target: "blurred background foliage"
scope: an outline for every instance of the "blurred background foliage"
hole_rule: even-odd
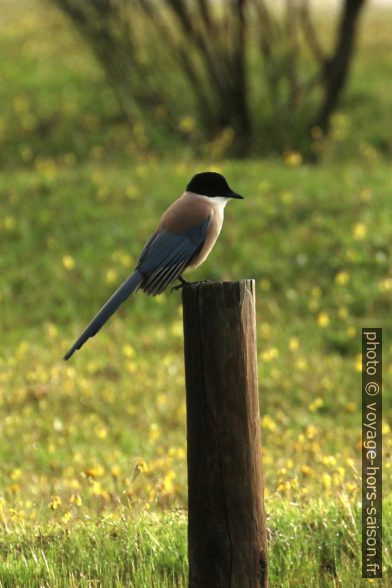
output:
[[[181,1],[126,0],[55,0],[58,6],[69,16],[100,62],[115,92],[123,114],[131,126],[140,115],[158,118],[156,125],[163,125],[166,132],[175,129],[176,110],[184,104],[183,91],[178,82],[184,84],[202,140],[225,136],[232,153],[243,156],[260,150],[263,131],[268,130],[273,139],[269,146],[271,150],[300,150],[305,157],[317,158],[320,154],[349,71],[360,13],[366,0],[342,0],[338,14],[328,22],[329,47],[324,47],[323,31],[315,27],[308,0],[288,0],[278,3],[268,3],[263,0],[229,0],[225,2],[206,0]],[[171,84],[172,75],[177,83]]]
[[[129,52],[124,65],[124,105],[86,33],[50,0],[0,0],[0,389],[0,513],[2,549],[8,553],[9,532],[16,529],[10,575],[0,579],[6,586],[27,586],[26,576],[42,562],[40,585],[57,585],[47,579],[40,532],[48,524],[45,546],[64,534],[66,543],[53,552],[53,566],[67,565],[74,575],[73,554],[78,553],[84,576],[101,578],[103,560],[88,540],[71,550],[72,529],[94,538],[100,520],[103,544],[116,553],[115,532],[126,541],[129,523],[138,513],[186,507],[186,448],[181,306],[178,292],[153,298],[137,295],[128,301],[98,335],[66,365],[61,356],[94,313],[132,269],[142,247],[161,214],[196,172],[209,169],[223,172],[246,200],[228,205],[223,232],[208,262],[194,274],[194,279],[237,279],[254,276],[257,284],[257,327],[267,512],[281,513],[272,521],[275,577],[300,578],[298,585],[310,585],[316,568],[327,585],[357,585],[359,558],[361,327],[371,325],[384,327],[384,386],[391,388],[392,235],[391,212],[392,46],[390,9],[364,1],[348,83],[329,122],[329,132],[321,138],[319,166],[308,164],[315,152],[311,145],[321,137],[307,134],[323,98],[319,65],[301,32],[295,70],[302,82],[317,77],[312,95],[302,94],[298,107],[289,107],[292,82],[284,78],[293,40],[284,34],[288,12],[306,4],[284,3],[281,13],[267,9],[274,23],[273,63],[279,64],[279,100],[272,99],[258,18],[247,15],[246,72],[252,157],[232,158],[243,153],[231,113],[216,127],[205,120],[192,84],[182,68],[173,43],[184,46],[184,31],[173,15],[169,21],[173,36],[166,41],[157,31],[158,24],[143,11],[151,4],[138,2],[130,28],[140,60],[138,74]],[[342,13],[323,9],[309,12],[324,56],[333,54]],[[392,459],[391,396],[384,395],[384,493],[390,492]],[[214,114],[222,102],[194,45],[187,44]],[[180,573],[185,574],[185,523],[182,517],[178,536],[168,527],[163,557],[175,558],[181,543]],[[385,574],[391,575],[390,538],[385,546]],[[319,514],[318,539],[314,536],[312,499]],[[312,572],[305,570],[300,553],[311,553]],[[328,547],[328,559],[317,559],[321,542]],[[116,20],[115,28],[122,44],[125,38]],[[76,585],[82,575],[58,585]],[[140,547],[138,563],[149,559]],[[224,56],[231,37],[222,38]],[[157,560],[151,554],[151,578]],[[250,1],[242,9],[256,9]],[[230,21],[230,35],[238,34]],[[149,534],[141,545],[149,548]],[[220,24],[223,13],[213,13]],[[21,559],[20,543],[27,547]],[[341,520],[339,535],[334,521]]]
[[[102,449],[106,470],[119,436],[124,439],[124,452],[116,456],[123,465],[135,451],[150,459],[164,445],[183,445],[184,404],[179,297],[168,293],[155,299],[137,295],[75,359],[76,364],[64,366],[60,356],[94,312],[133,268],[141,248],[162,212],[195,172],[207,168],[223,171],[246,200],[228,208],[223,234],[208,262],[194,277],[229,279],[251,276],[257,278],[260,362],[267,444],[277,427],[285,427],[284,451],[278,438],[269,444],[271,463],[281,455],[292,456],[292,438],[317,421],[326,439],[325,451],[336,452],[345,439],[349,458],[356,455],[359,377],[359,333],[364,321],[390,328],[392,280],[391,269],[390,177],[389,158],[392,102],[390,12],[382,8],[367,11],[349,85],[340,110],[331,118],[331,131],[325,144],[323,164],[316,167],[306,164],[300,151],[290,150],[276,157],[235,160],[224,157],[231,145],[225,135],[207,139],[202,134],[190,91],[180,70],[170,66],[164,42],[149,29],[155,25],[139,10],[135,16],[146,60],[153,73],[156,86],[173,93],[172,132],[156,124],[168,111],[146,109],[129,122],[89,45],[52,1],[26,0],[16,3],[3,0],[0,42],[2,84],[0,88],[0,243],[0,303],[2,408],[6,414],[18,405],[18,421],[6,420],[5,464],[9,462],[16,439],[26,438],[22,450],[10,461],[47,473],[59,469],[66,446],[81,454],[85,468],[95,457],[81,423],[90,418],[108,432]],[[316,13],[315,26],[322,31],[323,44],[329,39],[331,14]],[[154,426],[168,430],[166,438],[159,436],[144,447],[142,431]],[[276,138],[272,117],[259,147],[269,151]],[[135,87],[142,97],[149,87],[140,78]],[[62,415],[68,423],[56,430],[55,415]],[[274,486],[278,473],[272,468],[267,482]],[[338,401],[341,427],[333,429]],[[253,51],[253,78],[260,67]],[[182,472],[177,496],[185,495]],[[342,387],[335,401],[334,385],[338,379]],[[129,418],[133,434],[124,434]],[[111,406],[114,390],[119,404]]]
[[[387,31],[382,26],[382,14],[365,1],[342,1],[337,3],[337,10],[315,9],[306,0],[265,5],[261,0],[223,3],[193,2],[166,2],[156,7],[151,0],[129,2],[125,0],[87,0],[81,3],[70,0],[52,0],[33,3],[36,16],[47,33],[46,38],[61,53],[69,51],[69,46],[78,47],[79,58],[62,55],[56,75],[61,89],[56,95],[56,104],[51,103],[52,94],[45,90],[44,67],[33,83],[34,88],[41,85],[44,97],[35,92],[31,104],[28,95],[16,101],[7,116],[17,116],[16,124],[21,122],[34,139],[45,139],[39,148],[46,153],[65,148],[68,137],[69,148],[80,153],[87,138],[102,137],[103,128],[107,132],[111,150],[123,150],[125,141],[137,146],[139,151],[162,155],[174,150],[199,156],[258,155],[299,153],[301,158],[313,161],[333,154],[338,158],[361,154],[368,147],[388,157],[390,153],[391,82],[388,73]],[[35,41],[25,37],[20,67],[25,80],[39,55],[28,49]],[[23,1],[12,9],[27,20],[32,18]],[[70,121],[83,119],[83,132],[76,137]],[[73,30],[65,28],[58,6],[70,17]],[[14,74],[2,63],[4,79]],[[90,52],[96,57],[95,62],[83,57]],[[8,146],[16,136],[6,136]],[[203,12],[200,6],[208,6],[208,13]],[[379,111],[380,104],[384,105],[382,118]],[[243,18],[236,17],[236,10],[240,10]],[[95,86],[90,82],[94,70]],[[186,6],[185,16],[180,10]]]

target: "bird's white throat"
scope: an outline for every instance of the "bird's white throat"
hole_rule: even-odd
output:
[[[227,203],[230,199],[230,198],[225,197],[221,196],[211,197],[194,193],[191,194],[208,202],[212,205],[214,205],[219,209],[223,209]]]

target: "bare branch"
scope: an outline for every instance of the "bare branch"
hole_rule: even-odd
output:
[[[260,41],[262,52],[266,61],[270,61],[273,55],[273,46],[276,39],[275,23],[264,0],[254,0],[254,5],[258,19],[258,24],[260,28],[261,35],[260,36]]]
[[[204,90],[205,84],[202,76],[195,65],[192,57],[186,49],[186,47],[181,41],[181,39],[177,39],[166,22],[162,14],[156,11],[149,0],[138,0],[146,15],[151,19],[158,33],[169,48],[173,56],[179,63],[187,77],[192,87],[198,103],[199,114],[206,124],[211,125],[214,119],[214,114],[208,94]]]
[[[290,93],[289,100],[290,107],[295,107],[298,105],[300,96],[300,86],[298,76],[299,45],[297,31],[297,20],[298,12],[294,5],[293,0],[286,0],[286,26],[288,50],[287,55],[287,73]]]
[[[210,77],[210,80],[214,87],[214,90],[220,94],[222,98],[225,92],[225,81],[230,72],[227,71],[227,65],[224,59],[220,59],[217,53],[217,43],[215,42],[214,35],[218,36],[219,30],[218,26],[213,26],[214,32],[204,36],[196,24],[196,19],[193,19],[186,6],[186,3],[181,0],[166,0],[166,3],[172,12],[180,26],[188,42],[191,42],[202,58],[206,66],[206,70]]]
[[[214,29],[214,27],[211,18],[208,0],[197,0],[197,3],[199,7],[199,11],[202,18],[202,20],[207,30],[210,31]]]
[[[309,4],[309,0],[301,0],[300,11],[301,23],[304,35],[310,49],[317,63],[321,66],[325,61],[325,56],[322,48],[320,44],[314,28],[313,22],[310,15]]]

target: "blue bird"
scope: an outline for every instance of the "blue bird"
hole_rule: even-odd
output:
[[[164,213],[155,232],[146,243],[134,271],[113,294],[100,310],[63,358],[67,361],[76,350],[80,349],[87,340],[95,335],[118,308],[130,295],[133,291],[142,290],[148,294],[155,295],[162,293],[170,283],[179,278],[182,286],[187,283],[181,276],[186,269],[194,269],[204,262],[216,242],[222,227],[224,215],[224,207],[230,198],[243,199],[241,195],[231,190],[224,176],[215,172],[204,172],[195,175],[188,184],[183,194]]]

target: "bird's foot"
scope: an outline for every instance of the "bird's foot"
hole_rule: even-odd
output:
[[[180,284],[171,288],[171,292],[176,291],[174,290],[182,289],[184,286],[189,285],[190,282],[189,282],[186,280],[181,276],[179,276],[178,279],[180,282]]]
[[[203,280],[191,282],[187,281],[182,278],[179,278],[181,282],[180,284],[171,288],[171,292],[181,289],[186,286],[191,285],[196,285],[208,283],[208,280]]]

